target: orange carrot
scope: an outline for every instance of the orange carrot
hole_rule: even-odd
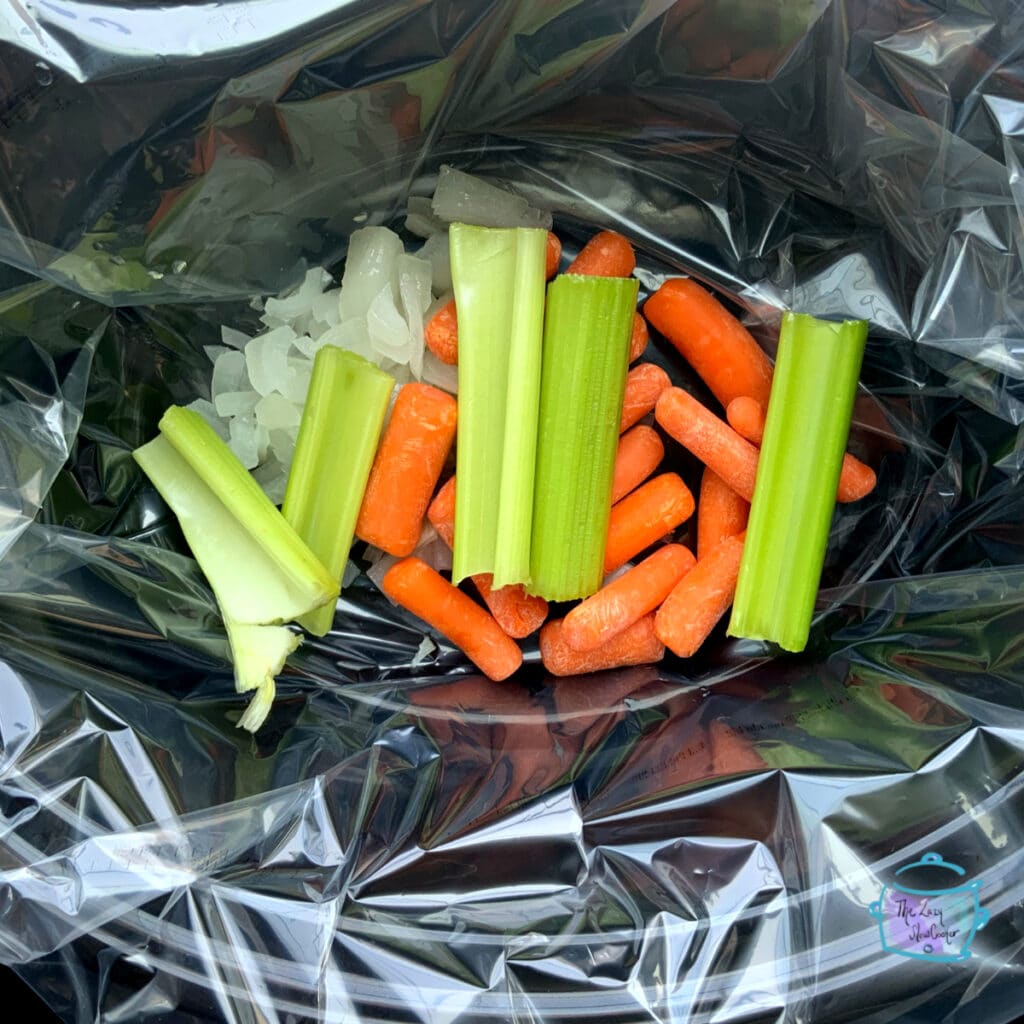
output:
[[[585,652],[597,649],[659,606],[679,581],[694,566],[695,558],[687,547],[677,544],[667,544],[570,610],[563,621],[561,637],[574,650]]]
[[[493,585],[493,575],[488,572],[471,576],[472,581],[500,627],[511,637],[520,639],[530,635],[540,627],[547,617],[549,604],[541,597],[527,594],[522,584],[511,584],[495,589]],[[437,493],[428,509],[427,516],[439,536],[449,547],[453,547],[454,539],[455,495],[455,478],[453,475]]]
[[[455,436],[458,405],[452,396],[432,386],[419,383],[409,383],[402,387],[396,400],[371,470],[356,527],[357,537],[399,557],[409,555],[414,549],[421,533],[425,513]]]
[[[630,347],[629,360],[631,364],[642,356],[646,350],[649,339],[648,325],[638,310],[634,316]]]
[[[727,404],[726,411],[726,418],[732,428],[738,433],[753,444],[760,446],[763,436],[765,421],[765,412],[760,403],[748,396],[739,396]]]
[[[635,256],[632,246],[621,234],[613,231],[602,231],[591,238],[568,267],[566,273],[590,276],[619,277],[629,277],[635,268]]]
[[[456,307],[454,297],[434,313],[424,327],[424,338],[426,346],[440,361],[449,365],[456,365],[458,360],[458,332]]]
[[[451,640],[485,675],[496,681],[507,678],[521,666],[522,654],[518,646],[498,625],[492,616],[469,597],[418,558],[410,557],[396,563],[384,574],[381,587],[386,595]]]
[[[732,603],[736,588],[745,534],[727,538],[705,556],[681,579],[658,610],[655,617],[655,631],[660,640],[680,658],[690,657],[698,650],[719,620]]]
[[[660,539],[687,519],[694,511],[694,498],[680,477],[674,473],[663,473],[647,482],[612,506],[609,522],[605,561],[605,575],[614,572],[635,555]]]
[[[651,475],[660,463],[664,455],[664,446],[659,435],[653,428],[643,425],[638,425],[620,436],[615,462],[611,500],[613,504],[633,490]]]
[[[562,252],[562,246],[560,241],[554,233],[549,231],[547,235],[546,260],[546,264],[545,271],[547,280],[551,278],[557,273],[560,264]]]
[[[709,468],[705,467],[702,477],[697,509],[697,557],[701,558],[727,537],[737,535],[746,529],[750,505]]]
[[[716,473],[724,482],[748,502],[752,499],[759,454],[757,449],[688,393],[677,387],[671,387],[662,394],[657,403],[656,410],[657,422],[673,437]]]
[[[584,653],[573,649],[566,642],[563,635],[563,620],[551,620],[540,630],[540,646],[542,662],[546,670],[554,676],[568,676],[660,661],[664,654],[664,647],[654,633],[654,614],[648,614],[601,646]]]
[[[653,410],[661,394],[671,386],[671,382],[666,371],[652,363],[639,363],[628,372],[626,380],[620,426],[620,434],[628,429]]]
[[[876,483],[876,475],[873,469],[848,453],[844,453],[837,494],[837,501],[846,503],[859,500],[872,491]],[[765,421],[765,415],[757,401],[741,395],[729,403],[726,412],[728,421],[735,431],[752,443],[759,446],[763,436]]]
[[[767,356],[744,326],[710,293],[691,279],[674,278],[665,282],[645,304],[644,313],[647,320],[673,344],[701,377],[724,407],[737,396],[750,396],[766,410],[772,381],[772,366]]]

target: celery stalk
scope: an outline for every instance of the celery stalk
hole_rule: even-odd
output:
[[[317,352],[282,508],[283,515],[335,579],[340,581],[352,544],[354,531],[395,379],[360,356],[330,345]],[[334,604],[325,604],[300,618],[301,625],[311,633],[322,637],[332,627]]]
[[[493,573],[495,586],[526,581],[529,575],[537,416],[539,401],[543,323],[546,235],[543,229],[499,229],[453,224],[449,232],[453,282],[459,323],[459,411],[457,441],[456,521],[453,554],[453,580],[484,572]]]
[[[825,322],[806,314],[787,313],[784,317],[750,515],[729,631],[735,637],[773,641],[786,650],[796,652],[805,649],[822,570],[867,333],[866,321]]]
[[[339,585],[263,492],[259,485],[202,417],[190,410],[173,406],[166,411],[159,424],[161,433],[220,507],[217,527],[227,529],[229,518],[248,537],[245,548],[257,551],[263,560],[275,566],[281,581],[278,591],[263,598],[256,594],[245,595],[244,566],[237,561],[234,550],[212,550],[227,571],[222,573],[234,596],[244,605],[265,603],[277,613],[237,611],[225,606],[225,613],[236,622],[259,624],[285,621],[337,598]],[[186,530],[189,543],[206,572],[207,567]],[[203,532],[209,524],[196,523],[195,533]],[[169,502],[181,521],[182,514]],[[160,491],[162,482],[153,480]]]
[[[294,618],[337,596],[337,586],[257,486],[257,492],[273,514],[257,527],[249,517],[232,515],[216,494],[163,433],[134,452],[135,459],[177,517],[191,551],[207,577],[225,618],[241,624],[277,624]],[[275,534],[288,547],[293,543],[307,554],[290,566],[270,556],[267,549]],[[245,476],[249,474],[210,429],[212,437],[227,455],[216,460],[228,473],[231,460]],[[208,429],[199,416],[192,413]]]
[[[563,274],[549,286],[545,327],[534,508],[530,592],[556,601],[586,597],[598,589],[602,580],[612,484],[633,317],[639,285],[635,279],[587,277]]]
[[[176,515],[193,554],[208,579],[226,624],[238,692],[258,691],[238,724],[254,732],[267,717],[275,692],[274,678],[301,640],[280,624],[335,598],[338,586],[256,485],[255,497],[245,501],[247,471],[200,417],[186,410],[172,408],[160,423],[170,430],[134,451],[134,458]],[[229,492],[234,512],[221,498]],[[188,457],[172,443],[172,438],[186,449]]]

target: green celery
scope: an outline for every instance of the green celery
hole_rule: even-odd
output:
[[[612,485],[633,318],[639,285],[635,279],[561,275],[549,286],[544,341],[529,592],[557,601],[586,597],[598,589],[602,580]]]
[[[530,228],[499,229],[453,224],[449,232],[453,282],[459,323],[459,410],[457,434],[456,518],[453,554],[453,580],[479,573],[493,573],[496,587],[529,580],[536,444],[544,321],[544,292],[547,231]]]
[[[784,314],[760,458],[729,632],[733,636],[775,642],[785,650],[799,652],[805,648],[821,575],[867,333],[866,321],[826,322],[805,314]]]
[[[355,527],[395,379],[357,354],[329,345],[317,352],[282,508],[283,515],[335,579],[340,581],[352,544]],[[325,604],[300,618],[301,625],[314,635],[324,636],[332,628],[334,604]]]
[[[264,721],[274,697],[274,679],[301,639],[280,624],[329,601],[331,608],[339,588],[257,485],[248,499],[244,479],[251,479],[243,466],[197,414],[173,407],[161,422],[161,434],[135,451],[133,456],[175,514],[193,554],[210,583],[226,625],[238,692],[258,691],[238,724],[254,732]]]
[[[175,514],[193,554],[207,577],[225,617],[241,624],[280,624],[337,597],[338,586],[256,484],[252,503],[257,515],[249,515],[243,507],[239,515],[228,508],[217,491],[198,473],[195,462],[204,459],[220,472],[222,480],[232,475],[234,467],[249,480],[248,472],[199,415],[178,407],[176,411],[195,418],[210,435],[196,448],[191,461],[180,452],[164,432],[135,451],[133,456]]]

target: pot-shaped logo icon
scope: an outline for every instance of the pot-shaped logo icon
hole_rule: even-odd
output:
[[[903,956],[940,962],[962,961],[969,958],[971,944],[977,931],[984,927],[988,920],[988,911],[979,906],[980,881],[962,881],[966,873],[963,867],[944,860],[939,853],[929,852],[919,860],[905,865],[895,872],[897,877],[913,869],[934,869],[935,881],[943,884],[915,887],[897,882],[883,886],[879,900],[870,904],[869,913],[878,921],[883,949]]]

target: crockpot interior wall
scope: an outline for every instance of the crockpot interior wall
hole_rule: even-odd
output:
[[[754,1021],[1008,1020],[1020,1011],[1024,853],[1024,247],[1022,7],[1015,3],[764,2],[291,2],[112,5],[56,0],[8,7],[0,16],[0,952],[66,1020],[400,1020],[473,1024],[496,1019]],[[850,446],[880,472],[874,495],[838,513],[810,648],[785,659],[717,633],[698,658],[553,684],[529,645],[523,678],[507,685],[482,681],[448,643],[415,665],[423,631],[360,575],[344,595],[332,634],[306,643],[281,681],[273,715],[256,738],[243,733],[216,606],[171,517],[130,460],[168,404],[204,394],[221,323],[256,330],[250,298],[295,284],[308,264],[339,271],[349,233],[364,222],[402,226],[406,196],[428,194],[446,162],[506,183],[551,211],[569,253],[598,228],[615,227],[636,244],[642,293],[683,272],[719,290],[770,351],[783,308],[870,320],[871,331]],[[901,866],[933,850],[964,867],[989,918],[957,969],[884,952],[870,908]],[[674,350],[655,337],[649,357],[706,398]],[[675,448],[674,467],[696,485],[700,467]]]

